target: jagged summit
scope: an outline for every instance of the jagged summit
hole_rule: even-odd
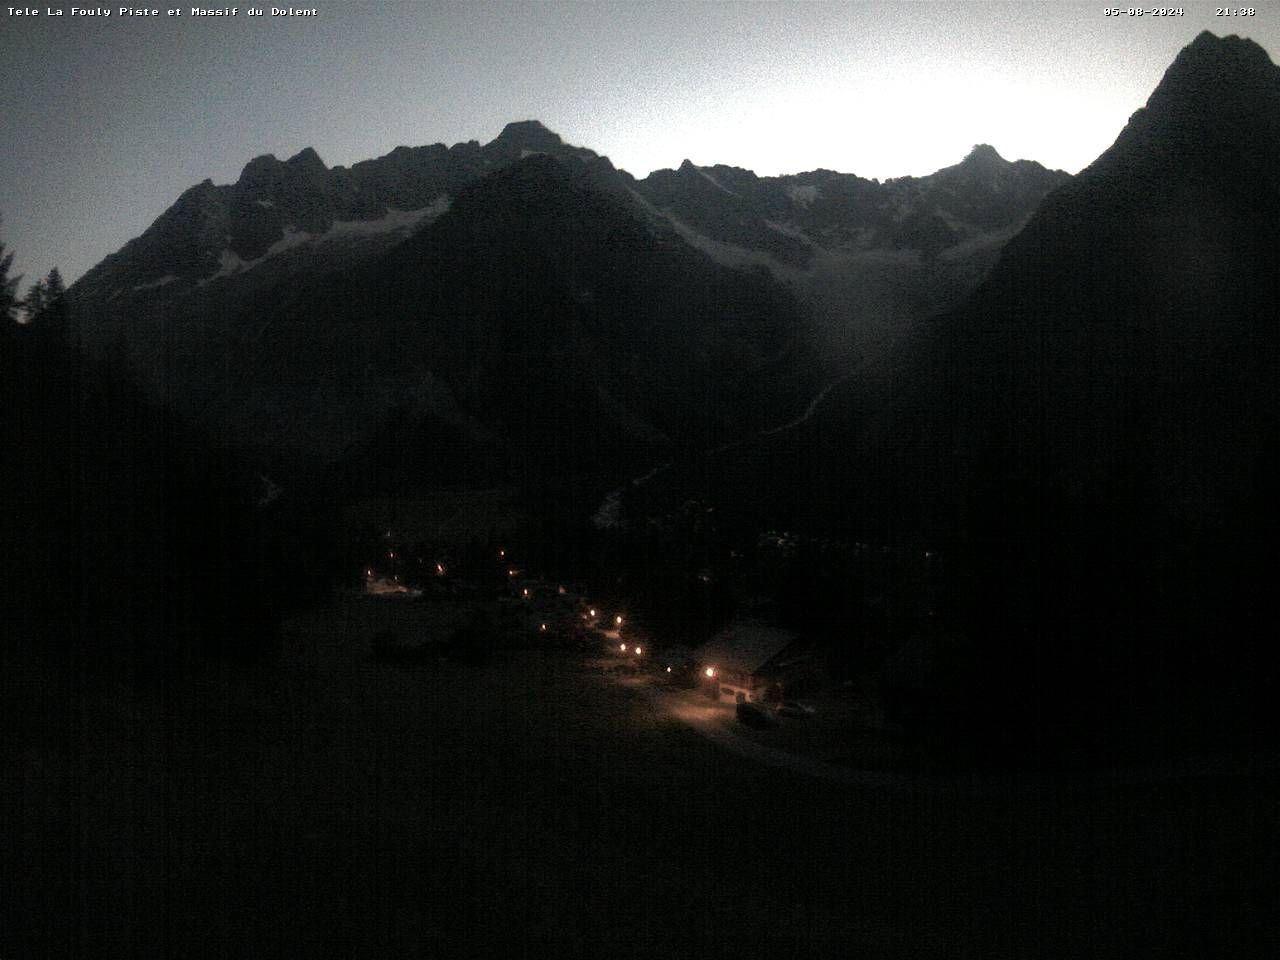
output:
[[[322,175],[328,172],[327,167],[313,147],[306,147],[285,161],[280,161],[274,154],[268,153],[255,157],[246,164],[237,183],[245,188],[266,184],[295,174]]]
[[[962,162],[972,164],[988,164],[997,163],[1002,164],[1007,162],[994,147],[988,144],[976,144]]]
[[[250,183],[272,173],[280,167],[281,163],[275,155],[270,153],[256,156],[248,162],[242,170],[238,182],[243,183]]]
[[[1264,118],[1280,104],[1280,71],[1263,48],[1251,40],[1234,35],[1219,37],[1205,30],[1178,54],[1147,102],[1146,112],[1179,122],[1199,121],[1215,127],[1222,121],[1233,123]]]
[[[1257,69],[1266,70],[1275,66],[1264,48],[1249,38],[1232,34],[1220,37],[1205,29],[1180,52],[1169,70],[1197,61],[1209,61],[1219,65],[1234,63],[1246,69]]]
[[[1280,96],[1280,71],[1263,48],[1251,40],[1236,36],[1218,37],[1206,30],[1181,51],[1170,66],[1148,102],[1148,107],[1190,105],[1205,107],[1209,101],[1224,98],[1232,102],[1248,101],[1258,96],[1271,101]],[[1248,104],[1255,110],[1260,105]]]
[[[1199,179],[1212,170],[1224,153],[1262,158],[1280,144],[1280,71],[1263,48],[1252,41],[1235,36],[1219,37],[1206,31],[1181,50],[1142,109],[1136,111],[1111,148],[1094,161],[1089,170],[1112,171],[1137,163],[1153,171],[1171,163],[1182,178]],[[1261,171],[1273,184],[1276,180],[1274,172]]]
[[[286,165],[291,168],[307,172],[326,172],[328,168],[313,147],[308,146],[286,161]]]
[[[487,161],[500,163],[517,161],[532,154],[545,154],[561,159],[573,157],[589,161],[597,159],[597,154],[589,149],[568,144],[556,133],[537,120],[525,120],[508,123],[494,140],[477,149]]]
[[[563,139],[537,120],[526,120],[508,123],[491,144],[511,144],[527,149],[550,150],[563,146]]]

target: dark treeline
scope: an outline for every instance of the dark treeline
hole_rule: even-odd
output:
[[[195,657],[212,656],[267,663],[278,654],[280,616],[289,606],[305,602],[326,573],[322,559],[329,549],[326,511],[271,495],[269,485],[240,456],[142,395],[109,356],[90,360],[68,343],[66,303],[41,284],[37,309],[30,295],[23,302],[26,323],[15,322],[14,281],[8,281],[4,317],[0,319],[0,436],[6,468],[0,472],[0,539],[4,641],[7,651],[45,656],[85,678],[113,677],[152,684],[181,675]]]

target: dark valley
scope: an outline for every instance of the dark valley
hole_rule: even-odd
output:
[[[1263,956],[1274,937],[1276,673],[1268,639],[1280,539],[1280,70],[1254,41],[1204,32],[1184,47],[1108,149],[1075,176],[980,145],[934,174],[879,180],[823,169],[777,176],[687,160],[638,178],[533,120],[510,122],[493,140],[411,147],[333,168],[314,150],[250,159],[234,183],[192,185],[145,230],[66,287],[56,270],[30,284],[0,246],[0,396],[4,763],[0,845],[0,956],[553,956],[733,954],[920,956]]]

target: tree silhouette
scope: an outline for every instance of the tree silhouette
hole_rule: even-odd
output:
[[[28,288],[27,292],[21,303],[21,308],[25,315],[25,323],[32,323],[43,314],[49,299],[46,278],[40,278]]]
[[[0,320],[7,321],[14,319],[14,309],[16,305],[14,291],[21,278],[21,276],[10,278],[8,273],[13,261],[13,253],[5,254],[5,244],[0,240]]]
[[[43,301],[39,312],[42,323],[59,332],[65,332],[66,322],[68,318],[68,306],[65,297],[65,284],[56,265],[40,283],[42,285]]]

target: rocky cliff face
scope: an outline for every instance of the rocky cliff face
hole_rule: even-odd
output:
[[[310,147],[287,160],[256,156],[233,185],[196,184],[139,237],[97,265],[71,289],[81,340],[92,351],[115,351],[153,388],[189,413],[258,443],[289,443],[331,457],[392,407],[472,394],[438,357],[423,356],[409,371],[389,329],[419,344],[422,325],[406,330],[403,320],[430,315],[442,333],[476,323],[472,302],[458,300],[457,284],[477,266],[460,260],[414,296],[429,297],[433,308],[400,293],[386,301],[375,292],[411,289],[396,271],[421,271],[409,251],[432,250],[464,222],[475,237],[483,236],[488,283],[499,292],[513,271],[547,268],[547,254],[569,241],[556,230],[599,238],[600,251],[575,241],[553,269],[573,311],[589,304],[597,323],[645,340],[634,324],[653,324],[648,340],[674,351],[644,376],[670,394],[644,396],[633,372],[651,367],[627,346],[620,357],[607,354],[621,343],[592,341],[593,364],[632,371],[603,385],[604,407],[623,435],[671,440],[682,433],[676,401],[699,402],[692,373],[708,356],[700,335],[716,337],[728,381],[803,337],[809,355],[837,357],[868,346],[864,331],[936,310],[973,286],[1002,242],[1064,176],[1029,163],[1009,164],[988,147],[931,177],[874,182],[831,171],[763,179],[744,169],[684,165],[636,180],[587,148],[571,146],[535,120],[507,125],[493,142],[399,148],[378,159],[330,170]],[[585,269],[623,235],[638,250],[663,251],[607,268],[631,276],[631,298],[672,308],[642,311],[604,297],[610,281]],[[746,295],[777,308],[778,316],[758,316],[733,349],[728,335]],[[712,279],[726,324],[712,323],[713,304],[689,291],[695,274]],[[544,330],[547,350],[574,353],[583,343],[572,329]],[[796,297],[809,302],[822,323],[795,330]],[[819,383],[832,372],[816,361],[812,371],[795,371],[795,384]],[[333,304],[295,307],[313,289],[323,289]],[[593,218],[606,208],[613,229],[600,233]],[[690,308],[669,301],[668,289],[687,291]],[[341,356],[365,356],[361,369],[334,362]],[[548,249],[541,254],[524,241],[535,234]],[[727,421],[699,427],[723,437]],[[659,370],[664,363],[683,385],[678,389]],[[450,216],[461,196],[468,196],[466,213]],[[507,316],[530,314],[513,300]],[[689,333],[668,322],[684,315]],[[565,217],[572,204],[586,220]],[[782,400],[771,387],[761,396]],[[635,273],[645,263],[653,276]]]
[[[782,265],[805,268],[822,254],[888,252],[908,252],[918,257],[935,258],[962,245],[1021,226],[1047,193],[1067,180],[1067,175],[1025,160],[1010,164],[990,146],[980,145],[963,162],[923,178],[906,177],[882,183],[826,170],[776,177],[757,177],[752,171],[719,165],[701,169],[687,160],[676,170],[657,171],[635,185],[636,191],[671,220],[716,243],[764,253]]]
[[[441,213],[461,187],[492,170],[532,153],[592,159],[591,151],[564,145],[559,137],[535,121],[510,124],[494,141],[483,147],[474,141],[447,148],[442,144],[415,148],[399,147],[384,157],[330,170],[311,147],[284,161],[267,154],[249,161],[235,184],[216,186],[207,180],[185,192],[146,232],[88,272],[73,288],[76,299],[108,313],[127,312],[123,305],[155,298],[174,299],[221,279],[246,274],[265,265],[267,274],[282,263],[309,256],[321,269],[370,256],[394,244]]]

